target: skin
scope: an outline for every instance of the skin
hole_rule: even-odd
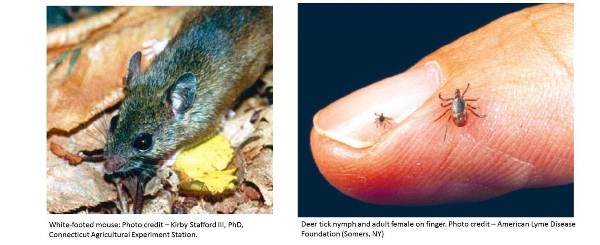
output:
[[[503,17],[474,32],[468,34],[425,57],[411,69],[417,69],[429,62],[436,62],[439,67],[441,85],[416,110],[400,120],[380,137],[363,147],[353,146],[328,134],[327,128],[348,118],[341,116],[347,108],[361,108],[355,92],[315,114],[311,140],[312,153],[320,171],[333,186],[347,195],[366,202],[381,204],[423,205],[486,200],[518,189],[556,186],[573,182],[573,5],[539,5]],[[466,97],[481,99],[473,103],[486,118],[470,116],[463,127],[448,124],[448,139],[443,140],[445,120],[434,121],[446,108],[440,107],[439,93],[447,95],[458,89],[464,89],[468,83],[472,84]],[[395,90],[381,89],[365,91],[374,97],[383,97]],[[402,82],[402,76],[395,76],[380,82]]]

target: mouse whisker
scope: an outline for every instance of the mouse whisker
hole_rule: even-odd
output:
[[[85,131],[86,136],[87,136],[92,140],[103,145],[105,144],[107,139],[103,134],[96,126],[92,126],[90,129],[90,130]]]
[[[114,113],[110,113],[104,112],[104,114],[102,117],[101,121],[102,129],[101,129],[105,138],[108,138],[109,134],[110,124],[110,120],[111,120],[113,115],[115,115]]]

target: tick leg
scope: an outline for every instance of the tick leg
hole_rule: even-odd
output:
[[[475,110],[479,109],[479,107],[473,106],[469,104],[467,104],[468,107]]]
[[[384,128],[391,126],[393,122],[392,120],[393,119],[389,117],[385,117],[384,122]]]
[[[474,109],[468,108],[468,110],[476,116],[480,118],[484,118],[487,116],[485,115],[480,115],[473,110]]]
[[[449,109],[448,108],[445,112],[433,121],[434,122],[440,119],[441,118],[451,110]]]
[[[464,99],[464,101],[476,101],[480,99],[478,98],[474,98],[476,99]]]
[[[440,92],[438,95],[438,96],[440,99],[441,100],[446,101],[450,101],[454,99],[452,98],[443,98]]]
[[[383,128],[387,128],[391,126],[391,124],[390,119],[386,119],[383,123]]]
[[[379,118],[382,116],[377,113],[374,113],[374,114],[376,118],[374,119],[374,123],[375,123],[378,128],[380,123],[381,123]]]
[[[442,107],[446,107],[452,104],[452,102],[448,102],[447,104],[442,103],[440,104]]]
[[[470,87],[470,83],[469,82],[465,90],[463,91],[462,96],[463,98],[469,88]]]
[[[375,122],[377,128],[384,128],[384,129],[392,125],[391,118],[384,118],[383,121],[376,119]]]

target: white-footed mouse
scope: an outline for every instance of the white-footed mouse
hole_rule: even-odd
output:
[[[256,81],[272,61],[272,7],[207,7],[191,9],[178,32],[162,52],[153,61],[143,74],[140,68],[141,53],[137,52],[130,58],[128,72],[125,81],[125,98],[120,106],[119,114],[111,119],[108,139],[104,152],[106,174],[123,180],[125,187],[134,200],[134,213],[140,213],[142,209],[144,189],[147,182],[154,176],[162,161],[170,157],[179,149],[201,143],[214,135],[221,116],[234,102],[239,95]]]

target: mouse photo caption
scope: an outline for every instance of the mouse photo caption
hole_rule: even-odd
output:
[[[127,240],[152,239],[177,239],[194,238],[212,236],[221,236],[233,234],[238,232],[245,233],[257,227],[256,222],[249,221],[241,217],[229,216],[225,217],[203,216],[189,217],[155,215],[157,216],[133,217],[108,216],[89,218],[81,218],[81,216],[51,216],[48,220],[48,231],[47,236],[51,239],[76,239],[87,238],[95,240],[106,239],[123,239]]]

